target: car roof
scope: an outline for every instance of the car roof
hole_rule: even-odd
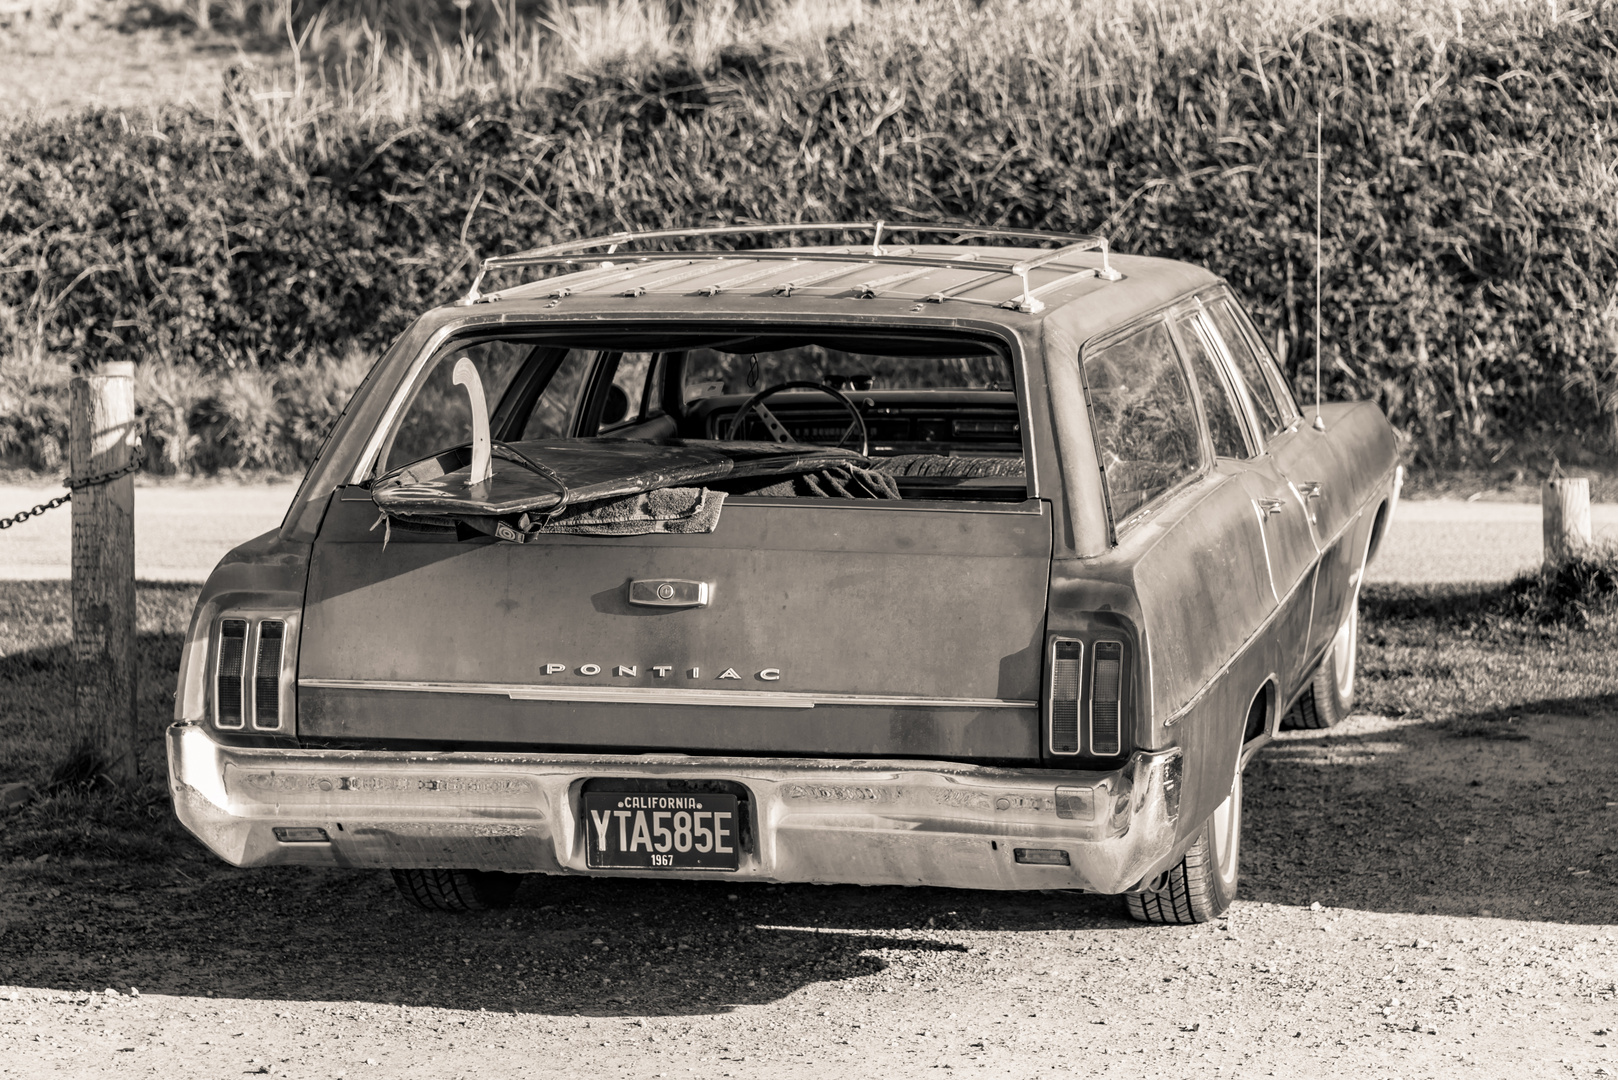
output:
[[[911,317],[1007,321],[1026,326],[1030,316],[1058,321],[1065,332],[1083,341],[1222,280],[1204,268],[1170,259],[1112,254],[1105,238],[963,226],[877,224],[820,226],[844,231],[875,230],[876,242],[868,245],[757,247],[715,251],[638,250],[637,241],[737,233],[752,226],[621,234],[566,243],[487,260],[461,307],[488,304],[499,310],[531,309],[535,301],[548,301],[546,309],[587,307],[594,318],[611,313],[617,299],[640,301],[624,311],[643,317],[650,308],[682,315],[746,313],[750,316],[815,312],[820,318],[842,311],[862,317],[903,313]],[[990,241],[986,244],[881,242],[884,227],[895,232],[956,231]],[[517,268],[549,268],[554,275],[491,292],[479,291],[485,273]],[[996,239],[1038,239],[1061,243],[1058,248],[996,243]],[[756,227],[763,233],[812,228],[801,225]]]

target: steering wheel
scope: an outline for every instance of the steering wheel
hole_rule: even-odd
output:
[[[837,400],[852,416],[853,422],[833,446],[841,448],[850,435],[857,431],[860,437],[859,453],[863,456],[869,456],[869,439],[866,423],[852,401],[841,392],[828,385],[806,381],[787,381],[768,387],[749,398],[734,416],[726,439],[735,440],[742,429],[743,421],[749,412],[756,412],[774,440],[779,443],[796,442],[794,438],[764,404],[765,399],[788,389],[809,389],[819,391]]]

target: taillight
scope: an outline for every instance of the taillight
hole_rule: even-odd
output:
[[[244,686],[244,663],[248,623],[240,619],[225,619],[221,624],[218,668],[216,681],[217,725],[222,728],[241,728],[243,724]]]
[[[244,613],[219,620],[215,655],[213,717],[215,725],[221,729],[273,731],[283,729],[286,718],[293,715],[294,677],[291,669],[296,616],[269,618]]]
[[[1111,756],[1121,753],[1120,699],[1122,676],[1122,645],[1117,642],[1102,641],[1095,643],[1093,651],[1093,668],[1090,701],[1090,747],[1093,754],[1100,756]]]
[[[1053,644],[1050,705],[1051,743],[1052,752],[1058,754],[1076,754],[1080,751],[1079,736],[1079,705],[1082,677],[1082,642],[1059,639]]]
[[[259,637],[254,675],[254,728],[273,729],[280,727],[280,685],[285,623],[278,620],[264,620],[259,625]]]

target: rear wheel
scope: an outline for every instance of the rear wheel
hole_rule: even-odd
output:
[[[1125,895],[1127,911],[1137,921],[1159,924],[1180,925],[1206,922],[1222,914],[1236,895],[1239,872],[1239,854],[1242,817],[1242,779],[1238,771],[1229,795],[1205,822],[1199,835],[1178,865],[1160,877],[1149,891]]]
[[[450,869],[393,869],[392,875],[402,894],[424,910],[458,912],[480,911],[510,907],[522,875],[493,871]]]
[[[1357,595],[1349,613],[1315,672],[1309,687],[1280,725],[1282,730],[1323,729],[1332,727],[1348,716],[1353,704],[1357,655]]]

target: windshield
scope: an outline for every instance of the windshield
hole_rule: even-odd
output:
[[[725,394],[750,394],[782,382],[810,382],[828,385],[843,391],[904,390],[1011,390],[1010,368],[1002,355],[924,356],[901,356],[847,351],[818,345],[806,345],[783,350],[730,352],[708,348],[689,351],[685,365],[685,400]]]

